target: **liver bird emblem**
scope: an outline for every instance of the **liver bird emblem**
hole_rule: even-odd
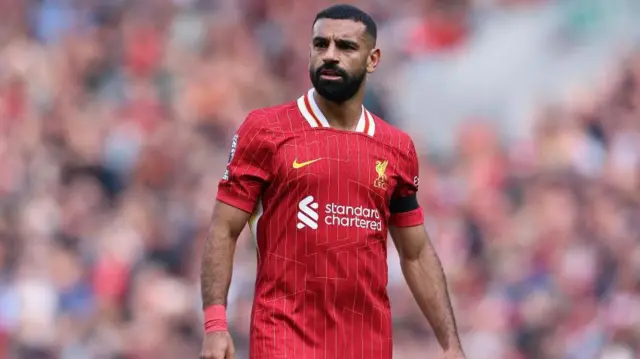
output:
[[[377,161],[376,162],[376,171],[378,176],[376,180],[374,182],[374,186],[381,189],[386,189],[387,181],[386,169],[388,164],[388,160],[381,161],[379,160]]]

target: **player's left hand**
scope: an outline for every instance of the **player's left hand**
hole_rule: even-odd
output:
[[[444,352],[444,359],[466,359],[465,355],[462,349],[460,348],[456,348],[454,349],[450,349]]]

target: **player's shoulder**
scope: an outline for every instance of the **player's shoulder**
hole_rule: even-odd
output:
[[[409,134],[372,113],[370,113],[375,123],[375,131],[374,138],[378,141],[388,146],[390,146],[403,151],[413,149],[413,140]]]
[[[243,123],[243,127],[259,128],[267,132],[273,130],[282,129],[283,127],[290,127],[292,122],[291,119],[298,115],[298,109],[295,101],[288,102],[272,106],[254,109],[248,113]]]
[[[272,106],[260,108],[255,109],[250,112],[248,117],[251,117],[257,120],[266,121],[282,121],[284,115],[286,118],[286,114],[293,110],[297,110],[297,105],[293,100],[288,102]]]

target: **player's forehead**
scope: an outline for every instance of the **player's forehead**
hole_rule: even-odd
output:
[[[363,23],[348,19],[320,19],[313,25],[313,38],[321,38],[337,40],[365,41],[366,26]]]

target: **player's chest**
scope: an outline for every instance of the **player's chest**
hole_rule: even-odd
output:
[[[396,155],[390,146],[386,146],[364,135],[324,131],[316,135],[305,133],[293,135],[281,143],[275,157],[278,180],[292,190],[303,188],[314,188],[329,189],[330,191],[369,195],[374,194],[386,198],[390,196],[397,182]]]

